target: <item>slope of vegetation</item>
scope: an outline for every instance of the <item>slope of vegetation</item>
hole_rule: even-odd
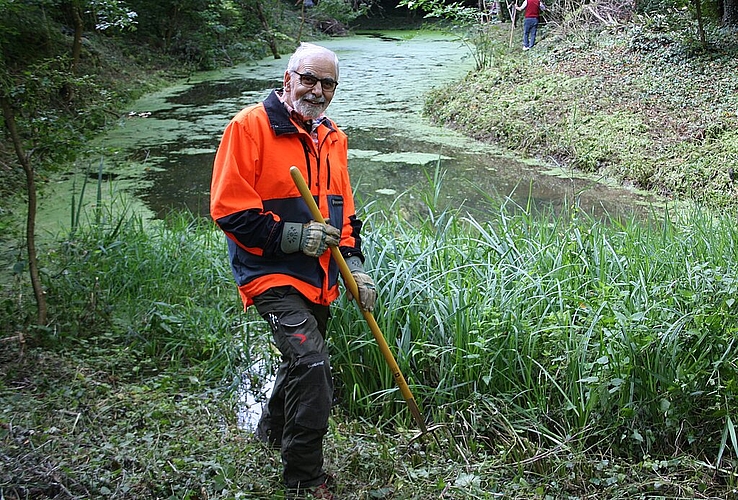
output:
[[[517,49],[518,35],[511,50],[499,52],[499,47],[508,45],[509,26],[489,25],[484,34],[497,41],[490,56],[490,67],[474,73],[449,88],[441,88],[428,97],[427,113],[440,124],[457,127],[475,138],[492,141],[528,156],[538,156],[548,162],[658,193],[670,198],[693,200],[717,208],[738,206],[738,187],[735,183],[738,163],[738,31],[727,27],[707,27],[707,44],[700,44],[688,11],[672,11],[667,15],[643,16],[635,20],[601,24],[604,14],[588,18],[584,13],[558,26],[545,26],[534,50],[523,52]],[[587,19],[599,21],[590,26]]]

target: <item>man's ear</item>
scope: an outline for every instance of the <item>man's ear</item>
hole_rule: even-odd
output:
[[[289,71],[285,71],[285,74],[283,80],[283,86],[284,90],[288,91],[290,90],[291,82],[291,75]]]

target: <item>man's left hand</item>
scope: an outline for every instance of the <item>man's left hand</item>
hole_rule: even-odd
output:
[[[356,256],[347,258],[346,262],[357,285],[359,294],[359,303],[362,309],[369,312],[373,311],[377,296],[374,282],[370,276],[365,272],[360,258]],[[350,300],[354,298],[349,291]]]

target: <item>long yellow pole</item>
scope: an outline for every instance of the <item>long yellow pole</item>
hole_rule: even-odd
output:
[[[423,434],[429,432],[416,402],[400,369],[372,313],[363,309],[358,299],[359,295],[358,286],[349,269],[345,260],[337,246],[330,246],[332,256],[337,263],[345,284],[360,309],[377,343],[382,354],[392,373],[393,377],[405,400],[415,421]],[[299,169],[294,166],[289,170],[293,180],[309,208],[314,219],[319,222],[326,223]]]

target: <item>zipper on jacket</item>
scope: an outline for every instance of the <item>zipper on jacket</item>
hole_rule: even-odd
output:
[[[317,148],[318,164],[318,172],[320,172],[320,163],[321,151],[324,144],[328,139],[331,133],[333,133],[333,129],[326,126],[328,130],[319,144]],[[331,173],[329,157],[327,155],[326,159],[327,177],[327,185],[326,189],[330,191],[331,177]]]
[[[303,147],[305,159],[308,175],[307,183],[309,187],[312,182],[312,171],[310,157],[310,151],[309,147],[306,143],[306,140],[302,137],[299,138]]]
[[[328,192],[330,191],[331,183],[331,174],[330,159],[327,155],[326,159],[327,175],[327,188]]]

